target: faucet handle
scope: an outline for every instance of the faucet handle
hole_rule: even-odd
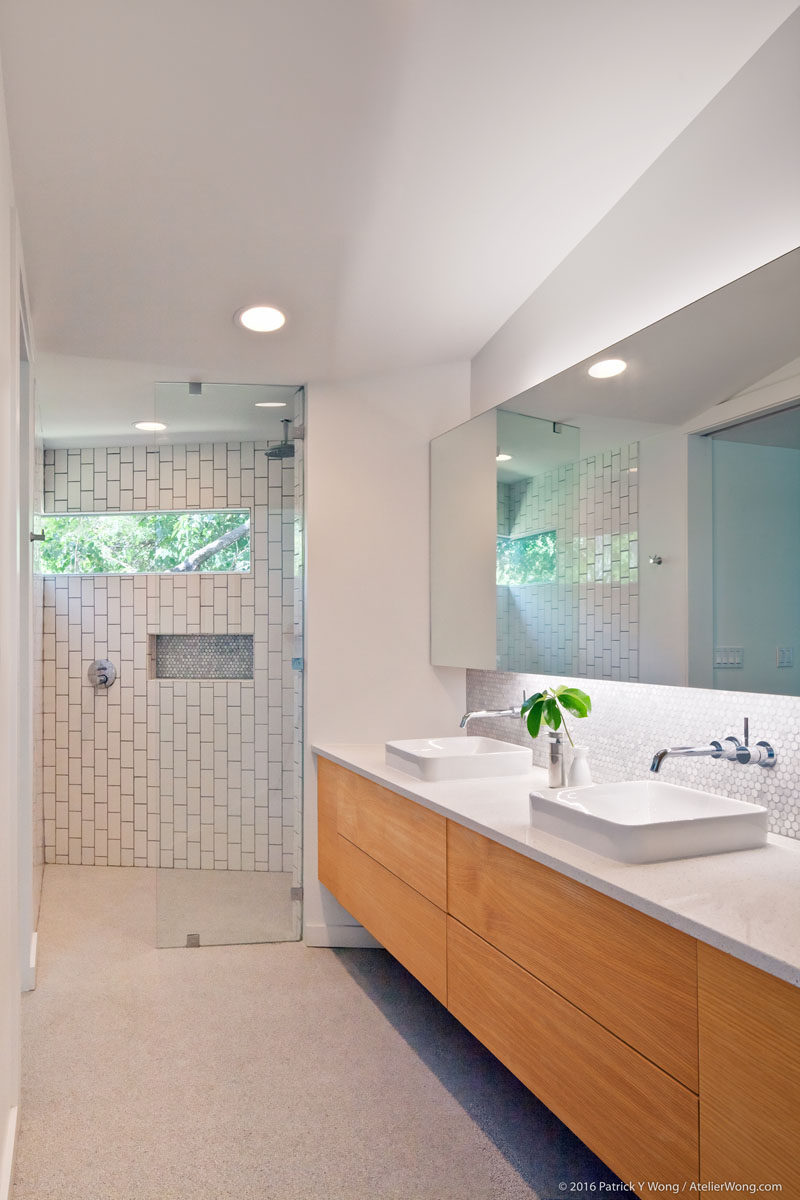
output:
[[[777,754],[768,742],[761,740],[754,747],[741,746],[737,753],[737,761],[743,764],[756,764],[765,767],[771,767],[775,765]]]
[[[739,739],[734,736],[728,736],[722,741],[723,757],[729,761],[738,761],[738,753],[742,745]]]

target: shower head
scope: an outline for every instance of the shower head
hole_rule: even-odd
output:
[[[284,428],[283,440],[280,444],[269,449],[265,453],[267,458],[273,460],[280,460],[288,458],[293,458],[295,455],[295,448],[293,443],[289,439],[289,428],[292,420],[288,418],[281,421]]]

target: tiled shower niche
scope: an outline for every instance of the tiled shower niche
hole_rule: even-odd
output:
[[[172,679],[253,679],[253,636],[248,634],[150,634],[149,639],[149,678]]]

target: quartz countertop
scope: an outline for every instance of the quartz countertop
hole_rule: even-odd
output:
[[[530,791],[548,794],[546,770],[534,767],[525,775],[427,783],[386,765],[383,744],[322,744],[313,746],[314,753],[339,764],[489,838],[782,979],[800,988],[800,841],[769,834],[767,845],[761,848],[651,864],[626,864],[592,853],[569,842],[533,829],[528,820]]]

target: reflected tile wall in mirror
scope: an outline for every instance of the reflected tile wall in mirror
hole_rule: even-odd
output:
[[[589,677],[633,681],[638,680],[638,443],[631,443],[554,468],[533,478],[498,483],[498,536],[520,538],[547,530],[556,531],[556,576],[555,581],[497,585],[497,666],[500,671],[567,672]]]

